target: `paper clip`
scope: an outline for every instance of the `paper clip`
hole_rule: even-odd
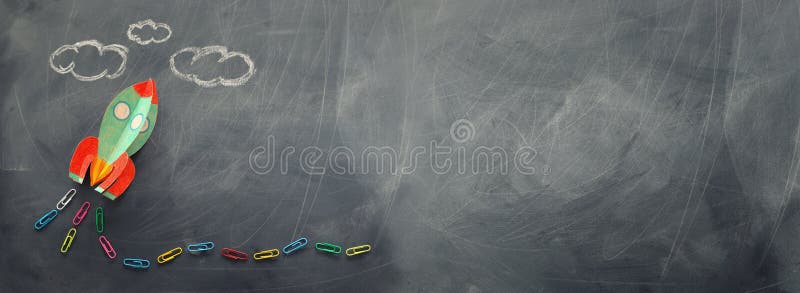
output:
[[[61,210],[67,206],[69,204],[76,193],[76,189],[70,189],[61,199],[57,204],[57,210]]]
[[[308,239],[304,237],[302,237],[298,239],[285,246],[282,250],[284,254],[290,254],[298,250],[307,245],[308,241]]]
[[[82,204],[80,208],[76,214],[73,219],[73,225],[77,226],[80,224],[87,214],[90,208],[91,204],[87,201]]]
[[[272,258],[276,257],[280,255],[280,251],[277,249],[269,249],[271,250],[266,250],[254,253],[253,255],[253,259],[256,260],[260,260]]]
[[[223,248],[222,251],[222,255],[230,259],[237,260],[241,260],[245,261],[248,259],[248,255],[246,253],[236,250],[228,248]]]
[[[364,245],[357,246],[349,248],[345,250],[345,252],[347,256],[353,256],[365,253],[371,251],[371,247],[368,243]]]
[[[157,262],[161,264],[165,263],[174,259],[174,258],[182,253],[182,248],[180,247],[176,247],[162,254],[157,257]]]
[[[67,253],[72,243],[77,232],[75,228],[70,228],[64,240],[60,249],[61,254],[62,253]]]
[[[54,209],[55,210],[51,210],[45,214],[41,217],[35,222],[34,227],[37,231],[42,229],[49,223],[58,215],[58,211]]]
[[[99,241],[101,245],[101,246],[105,253],[110,259],[114,259],[117,255],[113,247],[106,237],[102,235],[100,236],[99,237]]]
[[[96,210],[96,229],[97,233],[101,234],[104,230],[104,213],[102,207],[97,207]]]
[[[315,244],[315,248],[320,251],[326,252],[334,254],[339,254],[343,251],[342,250],[341,246],[338,246],[330,243],[322,242],[318,242]]]
[[[214,243],[212,242],[203,242],[201,243],[189,244],[187,247],[188,252],[191,254],[201,254],[209,251],[213,249],[214,247]]]
[[[123,266],[134,269],[148,269],[150,266],[150,261],[145,259],[129,258],[125,258],[123,261]]]

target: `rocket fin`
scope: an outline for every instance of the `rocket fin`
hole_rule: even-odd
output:
[[[103,193],[104,196],[112,200],[114,200],[120,196],[129,186],[133,180],[135,175],[135,167],[131,159],[127,155],[124,159],[127,161],[124,167],[124,171],[117,177],[115,182]],[[121,161],[124,158],[120,158]]]
[[[115,181],[119,180],[119,178],[123,173],[126,166],[129,162],[129,159],[127,153],[124,153],[112,163],[112,170],[110,174],[95,188],[95,191],[102,193],[112,185]]]
[[[90,164],[97,155],[98,149],[98,137],[90,136],[85,138],[79,143],[74,152],[69,165],[69,177],[74,181],[81,184],[83,181]]]

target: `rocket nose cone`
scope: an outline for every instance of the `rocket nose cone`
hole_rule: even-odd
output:
[[[144,81],[136,84],[132,86],[133,88],[140,96],[145,97],[151,97],[154,95],[155,91],[155,84],[153,80],[151,79],[146,80],[148,81]]]

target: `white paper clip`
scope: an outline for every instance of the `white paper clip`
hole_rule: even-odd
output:
[[[76,189],[70,189],[61,199],[57,204],[57,210],[61,211],[64,208],[68,205],[73,198],[76,193]]]

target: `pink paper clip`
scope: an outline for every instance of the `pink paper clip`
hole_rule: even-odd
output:
[[[87,214],[89,210],[91,205],[90,202],[87,201],[82,204],[80,208],[74,217],[72,222],[74,226],[78,226],[80,224]]]
[[[101,235],[99,238],[99,241],[103,250],[110,259],[114,259],[117,255],[114,249],[111,244],[106,237]]]

